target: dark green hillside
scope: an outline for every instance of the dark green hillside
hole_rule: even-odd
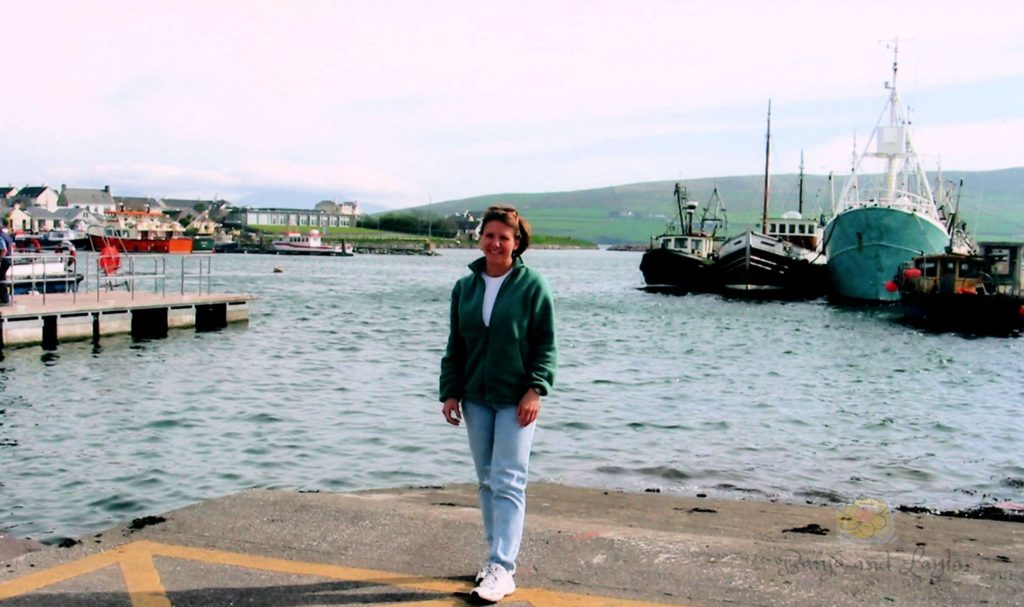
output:
[[[507,203],[517,207],[532,221],[538,233],[576,238],[604,243],[646,242],[653,235],[662,232],[668,219],[675,216],[674,179],[568,192],[498,194],[434,203],[431,210],[434,214],[466,211],[480,211],[493,204]],[[1024,239],[1024,168],[974,172],[946,171],[943,178],[955,182],[965,179],[960,209],[972,231],[981,238],[1009,238]],[[690,197],[702,203],[708,202],[716,182],[726,206],[731,232],[739,232],[760,221],[763,195],[763,176],[734,176],[680,181],[689,189]],[[827,176],[807,175],[804,187],[804,216],[817,216],[830,211],[833,187],[835,198],[840,195],[845,176],[837,176],[832,187]],[[798,209],[798,174],[772,175],[771,182],[770,213],[775,214]]]

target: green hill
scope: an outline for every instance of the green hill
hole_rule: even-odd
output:
[[[647,242],[651,236],[662,232],[668,219],[675,216],[674,186],[676,179],[565,192],[498,194],[434,203],[430,211],[435,214],[469,211],[478,212],[493,204],[510,204],[517,207],[532,222],[537,233],[555,236],[567,236],[606,244]],[[944,179],[954,182],[965,181],[959,208],[972,232],[981,239],[1024,239],[1024,167],[1004,170],[971,172],[944,171]],[[763,196],[763,175],[680,180],[692,198],[703,203],[709,199],[716,182],[727,209],[730,233],[740,232],[760,221]],[[804,216],[816,216],[830,211],[833,187],[835,197],[839,196],[845,176],[837,176],[832,187],[826,175],[806,175],[804,189]],[[774,215],[798,208],[799,176],[795,174],[771,176],[770,212]],[[418,212],[425,212],[427,207],[415,207]]]

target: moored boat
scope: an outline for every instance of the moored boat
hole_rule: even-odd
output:
[[[223,231],[218,231],[214,236],[214,251],[218,253],[224,253],[235,252],[240,246],[239,242],[229,234]]]
[[[723,293],[728,295],[751,298],[788,299],[813,298],[825,295],[828,288],[828,273],[825,257],[820,247],[821,223],[813,219],[804,219],[796,212],[791,211],[778,218],[769,219],[769,228],[766,233],[750,231],[726,241],[720,249],[715,271]]]
[[[889,93],[886,109],[844,187],[834,215],[825,228],[823,237],[832,291],[838,298],[863,302],[892,302],[898,300],[900,293],[885,288],[895,268],[917,256],[943,253],[949,245],[953,252],[968,253],[970,245],[940,211],[913,144],[910,126],[898,96],[896,84],[897,63],[894,59],[892,83],[885,83]],[[870,187],[861,187],[857,180],[863,161],[868,157],[885,160],[885,168],[881,182]]]
[[[769,102],[766,144],[762,223],[760,232],[750,230],[736,237],[727,239],[718,252],[718,260],[715,265],[715,274],[724,295],[761,299],[788,299],[811,298],[824,295],[827,289],[827,266],[821,246],[821,223],[815,219],[803,219],[803,163],[801,158],[799,197],[799,210],[786,212],[780,217],[769,217],[771,116],[771,107]]]
[[[73,229],[56,229],[41,233],[35,236],[42,250],[53,250],[61,247],[66,243],[70,243],[77,248],[86,248],[89,243],[88,236]]]
[[[327,245],[323,244],[320,232],[314,229],[304,234],[297,232],[289,232],[282,238],[272,241],[273,251],[279,254],[312,255],[341,256],[353,256],[353,246],[347,242],[339,245]]]
[[[215,240],[213,236],[201,235],[192,236],[192,253],[213,253],[215,250]]]
[[[717,230],[725,224],[724,209],[716,186],[701,218],[699,227],[694,229],[694,215],[699,205],[696,201],[690,200],[685,186],[676,183],[674,193],[676,198],[680,232],[676,232],[672,223],[664,234],[652,237],[649,249],[643,255],[640,266],[647,288],[651,290],[694,291],[708,291],[714,289],[714,281],[710,268],[714,262]]]
[[[895,278],[888,285],[888,290],[898,290],[902,296],[900,302],[905,318],[933,329],[986,334],[1005,334],[1024,329],[1024,299],[1021,288],[1024,281],[1024,246],[1020,243],[986,243],[981,245],[982,252],[977,255],[946,253],[919,256],[901,265]]]
[[[103,225],[91,227],[88,231],[91,246],[94,251],[101,251],[108,245],[127,253],[192,253],[192,239],[183,235],[183,229],[180,225],[158,212],[144,211],[106,210]]]
[[[63,293],[77,291],[79,283],[83,280],[83,275],[77,271],[74,247],[69,250],[40,253],[16,253],[12,255],[12,265],[8,273],[8,281],[14,294],[45,293]]]

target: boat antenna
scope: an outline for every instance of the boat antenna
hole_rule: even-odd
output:
[[[803,214],[804,190],[804,153],[801,149],[799,183],[798,202],[798,211],[802,218]]]
[[[768,226],[768,212],[769,198],[770,178],[769,174],[770,152],[770,135],[771,113],[771,101],[769,98],[768,105],[766,143],[766,151],[764,187],[763,213],[762,230],[762,234],[767,234]]]
[[[688,198],[685,186],[682,186],[678,181],[675,184],[674,194],[676,198],[680,229],[682,233],[687,233],[688,231],[685,226],[685,222],[683,214],[683,201]]]
[[[835,201],[834,172],[830,170],[828,178],[830,202],[830,215],[834,217],[836,208]]]

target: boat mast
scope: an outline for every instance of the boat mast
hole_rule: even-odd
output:
[[[770,178],[769,174],[770,152],[770,133],[771,111],[771,101],[769,98],[768,107],[766,141],[766,153],[764,187],[763,214],[762,227],[762,233],[767,235],[768,229],[768,217],[769,195]]]
[[[952,214],[948,222],[947,229],[950,237],[949,244],[947,248],[947,252],[953,252],[956,242],[958,228],[960,197],[962,192],[964,181],[961,177],[957,190],[957,193]]]
[[[688,198],[685,186],[681,186],[680,182],[676,182],[675,187],[674,194],[676,198],[680,229],[683,234],[688,234],[690,230],[686,226],[683,211],[683,200]]]
[[[804,153],[801,149],[800,171],[799,180],[798,205],[798,211],[803,218],[804,185]]]
[[[886,83],[886,88],[890,90],[890,116],[889,125],[895,130],[898,125],[899,118],[897,109],[899,104],[896,83],[898,68],[898,39],[894,44],[893,77],[891,83]],[[886,184],[887,200],[895,200],[896,176],[896,154],[888,153],[887,158]],[[900,149],[902,150],[906,147],[905,134],[900,134],[905,140],[901,142]]]

